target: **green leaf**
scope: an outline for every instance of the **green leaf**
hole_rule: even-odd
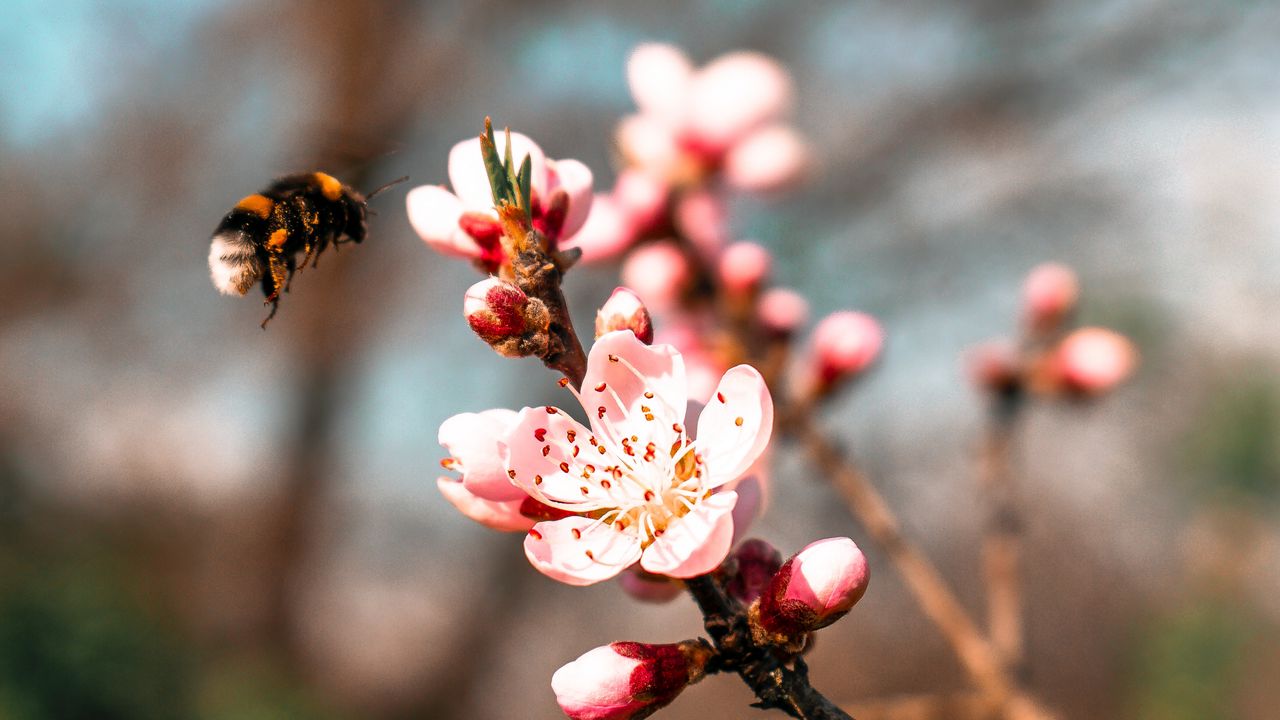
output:
[[[531,155],[526,154],[521,164],[517,184],[518,194],[522,209],[525,211],[526,217],[531,218]]]
[[[497,153],[496,144],[490,119],[486,118],[485,123],[485,132],[480,139],[482,157],[485,164],[490,183],[495,206],[500,206],[503,202],[513,202],[513,193],[507,169]]]

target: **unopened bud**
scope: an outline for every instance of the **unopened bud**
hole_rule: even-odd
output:
[[[1074,271],[1064,265],[1053,263],[1047,263],[1035,267],[1028,275],[1023,285],[1024,316],[1029,327],[1038,331],[1051,330],[1058,326],[1075,307],[1078,299],[1079,289],[1078,279]]]
[[[555,672],[551,684],[562,711],[573,720],[622,720],[648,716],[654,711],[670,703],[685,687],[702,679],[706,665],[715,652],[704,640],[691,640],[679,643],[657,645],[632,642],[617,642],[591,650]]]
[[[1062,384],[1067,390],[1086,395],[1097,395],[1109,391],[1129,376],[1137,364],[1138,354],[1132,342],[1119,333],[1103,328],[1089,327],[1074,331],[1063,340],[1054,351],[1052,365]]]
[[[784,338],[791,337],[808,321],[809,307],[807,300],[796,291],[785,288],[771,288],[762,294],[757,305],[757,315],[760,325],[772,336]]]
[[[829,387],[842,378],[855,376],[867,369],[879,354],[883,345],[883,331],[875,319],[863,313],[848,311],[841,311],[829,315],[821,321],[815,329],[813,339],[814,367],[820,386]]]
[[[548,341],[549,311],[540,300],[528,296],[514,285],[491,277],[472,285],[464,294],[464,314],[472,330],[500,354],[507,357],[541,356],[546,350]]]
[[[782,557],[780,551],[767,542],[759,539],[749,539],[740,544],[730,555],[723,567],[729,568],[732,574],[726,579],[725,588],[728,593],[743,603],[749,605],[760,596],[782,565]]]
[[[768,277],[772,263],[772,256],[763,246],[750,242],[737,242],[727,247],[721,255],[718,266],[720,279],[724,287],[731,292],[738,293],[754,292],[760,288]]]
[[[751,610],[752,627],[762,641],[784,644],[802,639],[805,634],[827,626],[844,616],[864,596],[869,580],[869,569],[865,556],[851,539],[841,537],[815,541],[783,564]]]
[[[611,331],[630,329],[640,341],[646,344],[653,344],[653,328],[650,314],[638,295],[624,287],[618,287],[597,313],[595,324],[595,334],[597,338]]]
[[[996,340],[983,343],[969,350],[965,359],[969,378],[978,389],[996,393],[1005,393],[1013,391],[1020,385],[1022,377],[1017,349],[1010,343]]]

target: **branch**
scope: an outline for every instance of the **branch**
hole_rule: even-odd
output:
[[[1020,392],[994,397],[980,458],[980,476],[981,488],[988,506],[988,515],[983,537],[982,556],[983,576],[987,594],[987,614],[988,628],[993,645],[1012,674],[1021,680],[1025,677],[1023,602],[1021,576],[1021,540],[1023,523],[1017,500],[1017,488],[1011,465],[1011,451],[1014,432],[1023,402]]]
[[[752,638],[743,608],[726,594],[711,576],[706,575],[685,581],[704,617],[704,625],[717,651],[716,668],[720,670],[736,672],[760,700],[756,707],[779,709],[800,720],[854,720],[851,716],[826,698],[809,684],[806,664],[797,657],[789,668],[767,647],[756,644]]]
[[[850,511],[864,526],[870,536],[887,554],[926,615],[938,628],[950,644],[973,681],[997,704],[1005,707],[1008,718],[1053,718],[1052,714],[1020,691],[1007,674],[996,652],[927,557],[904,536],[896,518],[880,494],[865,476],[839,453],[832,442],[815,426],[807,405],[788,414],[788,421],[780,425],[799,438],[814,462],[820,467],[844,498]]]

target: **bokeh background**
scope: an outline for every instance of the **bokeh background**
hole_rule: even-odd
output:
[[[611,639],[673,642],[699,631],[691,601],[642,607],[612,585],[573,590],[530,570],[514,537],[489,532],[457,515],[436,492],[438,423],[458,411],[563,400],[540,365],[502,360],[470,336],[459,312],[471,270],[424,248],[402,210],[408,186],[445,180],[447,150],[489,115],[536,138],[551,156],[581,158],[611,185],[613,123],[632,108],[622,69],[629,50],[642,40],[674,41],[700,62],[741,47],[773,54],[793,70],[799,93],[798,126],[819,148],[820,173],[794,194],[734,202],[734,232],[776,251],[778,280],[804,291],[818,314],[846,307],[873,312],[888,328],[888,354],[877,370],[824,417],[860,459],[972,610],[981,609],[975,459],[984,406],[967,384],[959,357],[973,342],[1014,329],[1020,278],[1043,259],[1071,263],[1084,279],[1083,319],[1130,333],[1145,357],[1137,379],[1100,405],[1033,410],[1016,449],[1028,510],[1029,644],[1033,689],[1071,718],[1269,718],[1280,703],[1280,388],[1280,10],[1272,3],[1189,0],[805,2],[549,2],[8,0],[0,29],[0,597],[0,718],[63,718],[559,718],[547,681],[557,666]],[[365,189],[406,173],[414,179],[377,198],[370,241],[302,276],[267,333],[258,302],[218,297],[207,278],[207,237],[225,210],[277,174],[319,167]],[[822,635],[811,661],[815,685],[842,703],[967,686],[962,671],[879,553],[871,550],[872,588],[855,613]],[[865,536],[794,448],[781,447],[773,504],[754,532],[789,552],[820,536]],[[686,692],[666,718],[745,718],[748,693],[734,678],[715,677]],[[615,267],[574,271],[568,290],[579,313],[591,312],[617,281]]]

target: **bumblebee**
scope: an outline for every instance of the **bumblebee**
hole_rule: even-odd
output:
[[[317,263],[319,256],[329,247],[351,242],[361,243],[366,237],[367,199],[358,192],[322,171],[281,177],[262,191],[243,198],[222,220],[213,234],[208,260],[213,284],[224,295],[244,295],[259,282],[271,311],[261,324],[264,329],[276,313],[282,292],[287,291],[295,271]]]

